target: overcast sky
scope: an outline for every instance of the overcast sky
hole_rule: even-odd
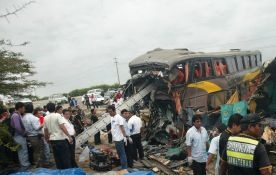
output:
[[[111,84],[117,82],[116,70],[113,58],[118,57],[121,82],[125,82],[130,77],[128,63],[134,58],[154,48],[188,48],[194,51],[224,51],[232,48],[251,49],[258,49],[262,51],[264,59],[270,59],[276,55],[276,0],[270,0],[170,0],[54,0],[36,0],[36,3],[31,4],[15,16],[9,16],[9,24],[4,18],[0,19],[0,38],[9,39],[14,43],[19,43],[30,40],[30,44],[25,47],[16,47],[10,48],[21,52],[35,65],[37,73],[33,78],[42,81],[50,82],[54,84],[37,90],[37,95],[41,96],[70,91],[77,88],[82,88],[104,83]],[[0,0],[0,14],[4,14],[8,8],[11,12],[15,5],[19,6],[28,0]]]

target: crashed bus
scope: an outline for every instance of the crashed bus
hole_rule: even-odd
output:
[[[143,139],[149,141],[150,144],[155,142],[163,144],[167,144],[170,140],[179,139],[183,139],[188,128],[192,125],[191,118],[195,113],[199,113],[203,115],[203,124],[207,129],[222,121],[222,107],[233,102],[242,101],[249,104],[249,111],[254,113],[262,111],[266,116],[271,118],[276,117],[276,59],[269,63],[262,63],[262,56],[260,51],[242,51],[238,49],[233,49],[226,52],[219,52],[209,53],[188,51],[188,49],[160,49],[158,48],[136,58],[129,63],[131,77],[124,86],[124,101],[116,107],[118,113],[123,109],[130,109],[139,112],[144,124],[143,131]],[[92,125],[84,132],[78,135],[76,139],[76,147],[78,147],[110,123],[110,115],[104,114],[99,121]],[[276,119],[269,123],[275,123],[276,129]],[[184,143],[180,141],[177,143]]]
[[[131,78],[126,84],[125,99],[140,91],[149,84],[153,84],[157,88],[150,92],[148,96],[142,100],[136,106],[137,109],[148,108],[150,111],[148,123],[151,127],[146,128],[155,131],[149,132],[148,139],[155,137],[157,130],[153,125],[160,126],[160,122],[166,125],[175,125],[177,130],[185,130],[182,123],[191,122],[188,118],[187,114],[192,112],[199,111],[206,114],[212,119],[209,123],[214,124],[218,119],[220,115],[214,111],[219,111],[220,105],[227,103],[232,95],[236,92],[240,93],[239,100],[249,100],[252,95],[256,92],[257,88],[265,77],[262,73],[262,56],[260,51],[242,51],[238,49],[233,49],[226,52],[219,52],[209,53],[188,51],[188,49],[156,49],[136,58],[129,63]],[[164,125],[160,128],[160,132],[164,132]]]

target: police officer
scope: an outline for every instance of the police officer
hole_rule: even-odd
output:
[[[267,153],[263,144],[259,142],[262,130],[262,124],[264,123],[261,119],[257,114],[249,114],[241,120],[241,126],[242,132],[236,136],[230,136],[227,143],[227,146],[223,153],[221,163],[221,175],[226,175],[227,171],[229,175],[271,175],[271,171],[272,167],[269,160]]]

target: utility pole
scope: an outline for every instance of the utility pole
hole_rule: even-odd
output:
[[[120,79],[119,75],[118,66],[117,58],[114,58],[117,72],[117,76],[119,85],[120,85]]]

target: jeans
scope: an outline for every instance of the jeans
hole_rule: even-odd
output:
[[[44,137],[43,140],[43,158],[44,162],[49,163],[50,161],[50,148],[48,143],[45,139]]]
[[[20,136],[22,135],[18,135],[13,137],[16,143],[20,145],[21,146],[19,150],[17,151],[20,164],[21,168],[26,168],[30,166],[30,164],[28,155],[28,151],[26,137]]]
[[[66,140],[52,140],[50,141],[52,148],[54,157],[57,169],[64,169],[73,168],[72,164],[71,163],[71,154],[68,141]]]
[[[115,142],[115,146],[117,151],[118,156],[119,156],[122,169],[127,169],[127,160],[124,146],[124,142],[123,140],[121,141],[113,141]]]
[[[133,141],[133,159],[136,160],[138,159],[137,156],[137,152],[138,150],[139,158],[140,159],[143,159],[144,157],[144,153],[141,140],[141,134],[139,133],[140,134],[135,134],[131,136],[131,137]]]

